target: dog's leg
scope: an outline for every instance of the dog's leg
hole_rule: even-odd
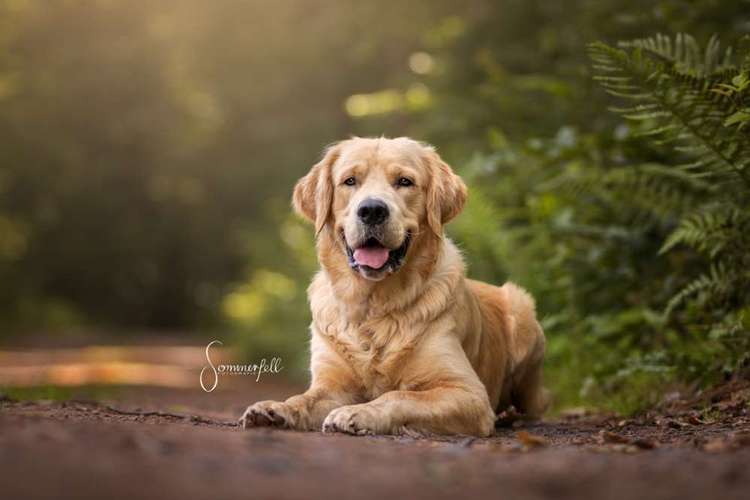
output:
[[[535,320],[525,324],[521,323],[518,328],[525,328],[528,333],[524,337],[536,339],[533,343],[527,342],[528,348],[521,359],[517,362],[516,371],[512,376],[511,399],[514,406],[527,417],[531,419],[541,417],[546,410],[550,400],[548,392],[543,386],[543,365],[545,349],[545,341],[541,328]],[[515,336],[521,336],[517,332]]]
[[[359,386],[351,369],[340,357],[325,344],[313,337],[311,363],[312,381],[310,387],[305,393],[291,397],[284,401],[262,401],[249,406],[240,419],[240,424],[244,427],[272,426],[300,430],[319,430],[326,416],[334,409],[344,405],[348,405],[363,400],[358,396]]]
[[[422,391],[391,391],[368,403],[341,407],[332,411],[324,421],[323,432],[342,432],[361,435],[370,434],[401,434],[407,432],[413,432],[427,434],[462,434],[484,437],[490,435],[494,429],[495,414],[491,409],[486,395],[478,394],[468,388],[452,387],[439,387]]]
[[[324,432],[336,431],[354,434],[398,434],[409,431],[420,433],[449,434],[465,434],[479,436],[489,436],[494,430],[495,413],[491,407],[486,389],[475,373],[456,338],[451,335],[436,335],[424,342],[404,365],[401,387],[405,389],[388,392],[368,403],[345,406],[335,409],[328,415],[323,424]]]
[[[543,386],[543,372],[542,361],[540,360],[527,368],[526,371],[520,379],[517,386],[513,390],[513,402],[520,412],[526,416],[533,419],[541,417],[547,409],[550,397],[548,392]]]
[[[540,417],[547,408],[549,400],[548,393],[542,384],[542,375],[546,341],[542,328],[536,319],[534,301],[525,291],[511,283],[507,283],[502,288],[506,293],[510,313],[512,329],[508,334],[515,368],[512,376],[511,399],[514,406],[527,417],[532,419]]]
[[[350,403],[351,399],[329,387],[321,386],[313,386],[304,393],[291,397],[282,402],[276,401],[262,401],[249,406],[239,421],[244,428],[264,426],[272,426],[300,430],[319,430],[323,421],[330,411],[343,405]]]

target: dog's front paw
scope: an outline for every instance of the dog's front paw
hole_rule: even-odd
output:
[[[368,404],[360,404],[340,407],[331,411],[326,418],[323,424],[322,431],[325,433],[336,432],[340,432],[357,435],[367,435],[388,433],[388,429],[387,416],[380,410]]]
[[[239,423],[244,428],[266,426],[271,426],[285,428],[294,428],[296,423],[295,411],[286,403],[273,401],[260,401],[248,407],[240,419]]]

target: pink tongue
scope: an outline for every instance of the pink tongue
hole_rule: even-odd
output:
[[[383,247],[363,247],[355,250],[353,256],[358,265],[365,265],[375,269],[381,268],[386,262],[389,256],[389,250]]]

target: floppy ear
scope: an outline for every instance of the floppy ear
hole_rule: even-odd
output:
[[[462,179],[454,173],[450,166],[444,162],[432,148],[426,148],[425,160],[431,172],[426,203],[427,209],[427,222],[430,228],[437,236],[442,237],[442,226],[459,214],[462,210],[467,198],[467,189]]]
[[[322,160],[311,168],[309,173],[299,180],[294,189],[292,203],[296,212],[314,223],[316,235],[320,232],[327,222],[331,209],[333,194],[333,186],[331,176],[331,167],[339,156],[340,150],[339,145],[333,145],[327,149]]]

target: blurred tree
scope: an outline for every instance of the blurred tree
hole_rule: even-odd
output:
[[[427,2],[393,3],[391,8],[337,1],[293,2],[167,0],[163,2],[77,0],[68,2],[2,2],[0,49],[0,132],[4,138],[0,169],[0,306],[2,323],[19,327],[58,321],[66,324],[88,321],[104,325],[179,327],[215,324],[220,317],[218,305],[231,283],[242,279],[245,271],[276,263],[280,242],[278,226],[286,215],[292,183],[313,163],[325,144],[353,132],[351,122],[342,105],[347,95],[388,85],[415,45],[424,26],[445,7]]]

